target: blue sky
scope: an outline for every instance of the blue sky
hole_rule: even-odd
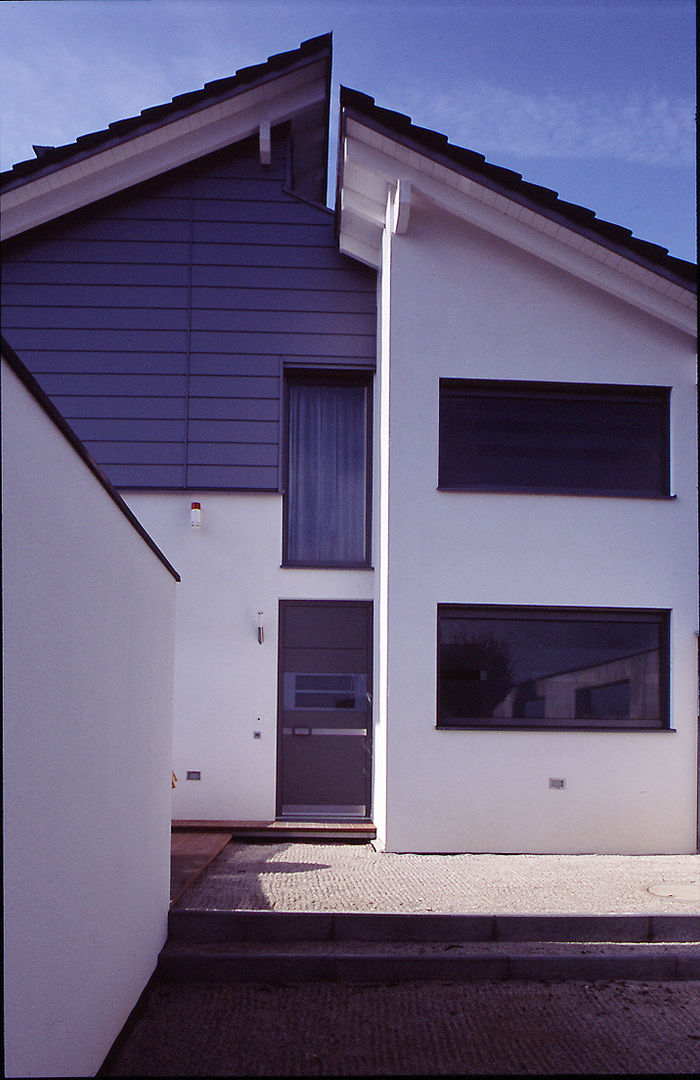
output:
[[[695,138],[695,4],[689,0],[259,0],[8,0],[0,5],[0,81],[2,169],[32,156],[32,144],[60,145],[185,92],[330,30],[334,36],[334,107],[339,83],[370,94],[379,105],[409,114],[417,124],[444,132],[453,143],[466,146],[616,223],[684,258],[696,259]]]

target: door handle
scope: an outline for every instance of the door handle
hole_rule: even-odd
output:
[[[373,703],[372,697],[371,693],[367,692],[366,693],[366,699],[369,706],[371,707]]]

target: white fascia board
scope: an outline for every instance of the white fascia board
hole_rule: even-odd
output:
[[[373,208],[364,221],[376,231],[370,247],[380,251],[383,224],[378,221],[376,192],[393,190],[397,182],[410,183],[413,197],[423,198],[445,211],[530,253],[691,335],[697,331],[696,298],[692,292],[570,228],[551,219],[399,144],[350,120],[348,124],[344,149],[345,170],[352,183],[352,213],[346,220],[341,205],[340,234],[342,245],[346,233],[357,234],[357,216],[361,211],[363,190],[373,193],[368,199]]]
[[[0,198],[2,239],[7,239],[75,210],[248,137],[259,133],[261,122],[276,125],[325,99],[324,65],[320,62],[248,90],[240,90],[230,98],[202,108],[70,164],[5,191]]]

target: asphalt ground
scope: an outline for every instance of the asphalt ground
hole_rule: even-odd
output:
[[[500,1075],[697,1074],[700,1070],[700,982],[565,982],[479,982],[475,983],[407,982],[391,985],[332,984],[327,983],[207,985],[149,984],[131,1027],[101,1076],[251,1076]]]

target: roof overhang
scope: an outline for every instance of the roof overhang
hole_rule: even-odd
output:
[[[377,269],[381,266],[383,232],[387,228],[396,234],[410,229],[411,206],[429,205],[500,238],[694,336],[697,330],[696,293],[687,285],[638,258],[605,243],[591,231],[573,226],[560,213],[543,211],[534,201],[516,196],[463,167],[456,168],[439,154],[425,153],[420,146],[349,106],[340,108],[337,213],[340,251]]]
[[[213,96],[210,91],[193,105],[159,115],[156,121],[140,123],[126,135],[109,138],[86,150],[77,142],[75,152],[59,163],[15,179],[11,177],[0,197],[0,226],[2,238],[7,239],[249,137],[259,136],[262,162],[267,159],[271,129],[314,109],[326,131],[330,88],[330,36],[326,48],[299,51],[286,69],[266,71],[256,79]],[[327,151],[327,134],[318,143]]]

